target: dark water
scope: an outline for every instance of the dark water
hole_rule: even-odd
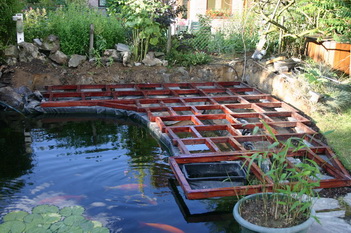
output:
[[[7,115],[0,115],[0,217],[11,211],[18,210],[30,211],[35,206],[42,204],[52,204],[61,207],[75,205],[81,205],[86,209],[85,214],[89,219],[100,221],[113,232],[165,232],[156,228],[145,225],[144,223],[157,223],[166,224],[180,229],[185,232],[239,232],[238,227],[232,216],[231,212],[235,202],[235,198],[226,198],[202,200],[186,200],[182,191],[175,181],[167,160],[169,155],[160,146],[147,130],[125,119],[100,118],[96,117],[72,118],[49,118],[38,120],[26,120]]]

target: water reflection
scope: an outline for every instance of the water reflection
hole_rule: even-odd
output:
[[[16,123],[14,127],[6,132],[5,127],[0,127],[2,148],[12,145],[9,151],[2,150],[0,154],[8,153],[5,161],[11,165],[6,165],[1,161],[0,166],[6,168],[0,170],[0,187],[1,193],[0,212],[20,209],[30,211],[32,207],[41,204],[53,204],[61,207],[79,204],[85,207],[88,216],[105,224],[114,232],[156,232],[149,223],[156,223],[174,226],[186,232],[239,232],[238,227],[232,217],[231,212],[235,202],[232,198],[223,198],[204,200],[186,200],[183,192],[176,184],[170,185],[169,180],[173,175],[167,161],[168,156],[160,147],[156,140],[152,138],[148,131],[126,119],[104,118],[99,119],[95,116],[80,116],[79,120],[75,118],[50,118]],[[27,153],[24,131],[31,131],[33,154]],[[7,188],[2,187],[8,183],[12,185]],[[8,125],[10,122],[4,122],[0,126]]]

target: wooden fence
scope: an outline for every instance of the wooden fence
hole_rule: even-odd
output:
[[[351,70],[350,63],[351,59],[350,55],[351,51],[351,44],[347,43],[339,43],[332,40],[327,40],[317,41],[317,37],[307,37],[306,40],[305,51],[305,55],[311,57],[314,61],[319,62],[323,62],[329,65],[334,69],[341,71],[347,74],[351,75]]]

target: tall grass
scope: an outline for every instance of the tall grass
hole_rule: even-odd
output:
[[[61,7],[53,11],[48,12],[45,20],[40,20],[30,25],[25,25],[25,34],[32,35],[34,37],[44,38],[49,34],[54,34],[59,37],[61,46],[61,51],[68,55],[75,54],[88,54],[89,50],[89,40],[90,24],[94,24],[95,32],[95,49],[99,52],[107,48],[113,48],[115,44],[121,42],[121,43],[125,42],[125,31],[120,21],[113,17],[109,17],[103,14],[103,12],[90,8],[85,5],[72,3],[65,7]],[[38,23],[42,27],[42,31],[38,31]]]

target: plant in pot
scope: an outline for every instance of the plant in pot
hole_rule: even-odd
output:
[[[314,220],[318,220],[314,215],[312,208],[313,201],[315,194],[313,189],[319,186],[320,180],[319,176],[320,172],[316,162],[303,156],[299,156],[304,162],[297,162],[293,165],[290,161],[295,160],[300,161],[300,159],[294,159],[291,155],[304,153],[308,149],[303,139],[296,137],[291,137],[285,141],[279,141],[268,124],[263,121],[263,124],[273,142],[269,147],[267,151],[254,153],[250,156],[244,156],[250,161],[247,165],[249,171],[253,162],[257,163],[263,172],[262,183],[268,178],[272,181],[271,184],[263,183],[264,191],[260,193],[247,196],[239,200],[235,206],[233,212],[235,220],[242,226],[242,232],[283,233],[306,232]],[[252,131],[257,133],[257,127]]]

